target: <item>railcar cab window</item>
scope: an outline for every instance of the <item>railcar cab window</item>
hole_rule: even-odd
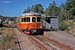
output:
[[[30,17],[26,17],[28,18],[22,18],[21,21],[24,22],[30,22]]]
[[[26,17],[28,18],[24,18],[24,22],[30,22],[30,17]]]
[[[37,22],[40,22],[40,17],[37,17]]]
[[[32,17],[32,22],[36,22],[36,18],[34,17]]]
[[[30,22],[30,17],[27,17],[26,20],[26,22]]]

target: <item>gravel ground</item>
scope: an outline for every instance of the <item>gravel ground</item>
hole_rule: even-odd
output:
[[[59,42],[60,43],[70,47],[74,49],[75,49],[75,37],[74,37],[68,33],[67,33],[63,31],[50,31],[48,32],[44,32],[44,35],[48,36],[50,38],[54,39],[54,40]]]
[[[15,27],[14,29],[16,33],[16,35],[20,43],[21,49],[22,50],[40,50],[40,48],[33,44],[27,36],[21,32],[19,32]]]

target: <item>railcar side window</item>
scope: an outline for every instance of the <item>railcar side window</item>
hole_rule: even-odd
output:
[[[26,22],[26,18],[24,18],[24,22]]]
[[[40,17],[37,17],[37,22],[40,22]]]
[[[21,22],[24,22],[24,18],[21,18]]]
[[[32,17],[32,22],[36,22],[36,18],[34,17]]]

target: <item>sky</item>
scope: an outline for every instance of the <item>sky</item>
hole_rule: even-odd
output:
[[[53,2],[54,1],[56,2],[57,6],[60,6],[62,2],[65,3],[66,1],[67,0],[0,0],[0,15],[7,16],[12,16],[10,17],[15,16],[16,16],[16,17],[21,15],[26,8],[36,4],[41,4],[45,10],[49,5],[49,4]]]

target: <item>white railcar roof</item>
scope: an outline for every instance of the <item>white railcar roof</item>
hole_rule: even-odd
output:
[[[32,16],[33,15],[38,16],[42,14],[40,13],[26,13],[22,14],[22,16],[27,16],[25,15]]]

